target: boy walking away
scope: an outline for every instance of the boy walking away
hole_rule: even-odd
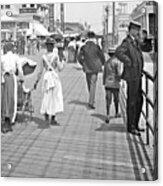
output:
[[[106,62],[104,66],[103,80],[103,84],[105,88],[106,96],[106,113],[107,111],[106,123],[109,123],[110,119],[110,107],[112,99],[112,94],[114,98],[115,113],[115,117],[120,117],[119,110],[119,92],[120,84],[121,68],[121,64],[119,60],[114,56],[115,52],[115,50],[114,48],[110,48],[108,52],[108,53],[110,57]]]

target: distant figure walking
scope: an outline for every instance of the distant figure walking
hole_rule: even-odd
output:
[[[96,84],[98,76],[98,73],[102,71],[102,64],[103,66],[105,62],[105,58],[103,53],[99,46],[96,43],[95,33],[93,32],[88,32],[88,39],[83,47],[81,47],[80,52],[78,56],[78,60],[80,64],[81,64],[86,75],[86,79],[89,93],[89,100],[88,107],[91,109],[95,109],[95,105],[94,107],[95,101],[95,96]]]
[[[76,62],[76,41],[74,37],[72,37],[71,40],[68,45],[68,62],[72,63]]]
[[[45,74],[44,74],[42,86],[44,94],[41,106],[41,111],[40,109],[41,114],[44,114],[45,118],[46,122],[47,120],[47,124],[49,127],[49,124],[54,125],[59,125],[59,124],[56,120],[56,114],[60,112],[63,112],[63,98],[61,82],[58,73],[59,70],[60,72],[63,68],[63,62],[60,62],[59,59],[58,52],[53,52],[54,42],[53,40],[48,38],[46,42],[47,52],[47,53],[43,55],[42,60],[40,67],[34,87],[35,89],[41,77],[44,68],[45,70]],[[49,121],[50,118],[49,118],[51,115],[51,120]]]

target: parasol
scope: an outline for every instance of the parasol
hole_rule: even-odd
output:
[[[22,69],[23,67],[23,73],[24,75],[28,75],[33,73],[36,67],[37,66],[31,66],[27,63],[24,65],[23,65]]]
[[[28,75],[33,73],[34,72],[37,65],[37,63],[27,58],[23,57],[23,59],[22,57],[20,61],[22,66],[23,72],[24,75]]]

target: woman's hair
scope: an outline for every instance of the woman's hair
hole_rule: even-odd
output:
[[[14,45],[11,43],[9,42],[5,44],[4,47],[4,54],[5,54],[10,51],[14,52],[13,51],[14,49]]]
[[[112,57],[116,54],[114,53],[112,53],[110,52],[108,53],[110,57]]]
[[[54,44],[52,43],[48,43],[46,44],[47,50],[48,52],[52,52],[54,47]]]

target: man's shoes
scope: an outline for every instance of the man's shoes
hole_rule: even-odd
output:
[[[106,123],[108,124],[110,121],[110,116],[107,116],[105,120]]]
[[[9,127],[5,125],[6,126],[1,126],[1,132],[5,134],[6,133],[11,132],[9,131],[13,131],[12,128]]]
[[[11,122],[9,118],[6,118],[5,121],[5,128],[7,129],[4,129],[8,132],[12,132],[13,131]]]
[[[118,113],[116,114],[115,115],[116,118],[120,118],[121,116],[122,115]]]
[[[8,128],[8,131],[12,132],[13,130],[11,126]]]
[[[88,104],[88,108],[91,109],[95,109],[95,106],[90,104]]]
[[[49,121],[49,116],[50,115],[46,114],[43,116],[45,117],[45,121]]]
[[[5,134],[10,131],[9,130],[9,129],[5,127],[1,127],[1,132]]]
[[[143,128],[139,128],[139,127],[135,129],[139,132],[145,132],[145,129]]]
[[[135,130],[131,129],[133,130],[128,130],[128,132],[134,135],[141,136],[141,134]]]

